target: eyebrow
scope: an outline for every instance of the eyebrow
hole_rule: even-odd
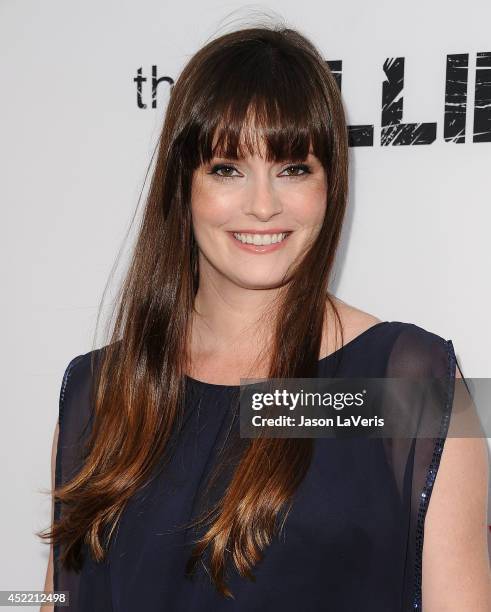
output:
[[[240,156],[236,159],[232,157],[227,157],[215,155],[210,160],[210,161],[214,160],[223,161],[240,161],[248,158],[243,157],[240,157]],[[307,156],[308,157],[302,158],[304,159],[308,159],[311,157],[318,159],[313,152],[309,152]],[[294,160],[286,158],[282,161],[285,162],[292,161]],[[273,160],[271,163],[273,164],[276,163],[283,163],[281,162],[277,162]]]

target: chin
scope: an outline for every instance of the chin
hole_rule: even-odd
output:
[[[235,278],[235,282],[242,287],[248,289],[256,289],[261,290],[279,288],[285,284],[283,277],[277,273],[269,275],[259,273],[255,274],[251,273],[246,278],[242,277]]]

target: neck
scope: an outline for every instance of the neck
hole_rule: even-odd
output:
[[[273,330],[274,300],[279,297],[279,289],[253,289],[240,287],[229,282],[203,282],[201,280],[195,300],[191,336],[194,348],[200,352],[218,353],[243,352],[258,351],[258,342],[261,338],[263,343],[269,339]]]

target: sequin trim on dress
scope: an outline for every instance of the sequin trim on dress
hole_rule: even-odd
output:
[[[445,341],[448,357],[448,373],[447,378],[448,382],[447,399],[440,426],[440,436],[435,439],[435,444],[429,469],[427,473],[425,484],[420,495],[420,503],[418,513],[416,532],[415,571],[415,582],[414,587],[413,610],[422,612],[422,593],[421,589],[422,581],[422,556],[424,532],[424,522],[433,486],[439,466],[444,445],[448,429],[453,401],[456,360],[452,340]]]

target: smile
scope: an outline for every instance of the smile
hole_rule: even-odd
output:
[[[287,242],[288,238],[292,232],[273,233],[269,234],[265,233],[246,233],[228,232],[234,242],[238,247],[254,253],[264,253],[276,250],[280,248]]]
[[[280,242],[286,238],[289,234],[287,231],[286,233],[274,234],[243,234],[235,233],[233,234],[235,238],[244,244],[265,245],[275,244]]]

